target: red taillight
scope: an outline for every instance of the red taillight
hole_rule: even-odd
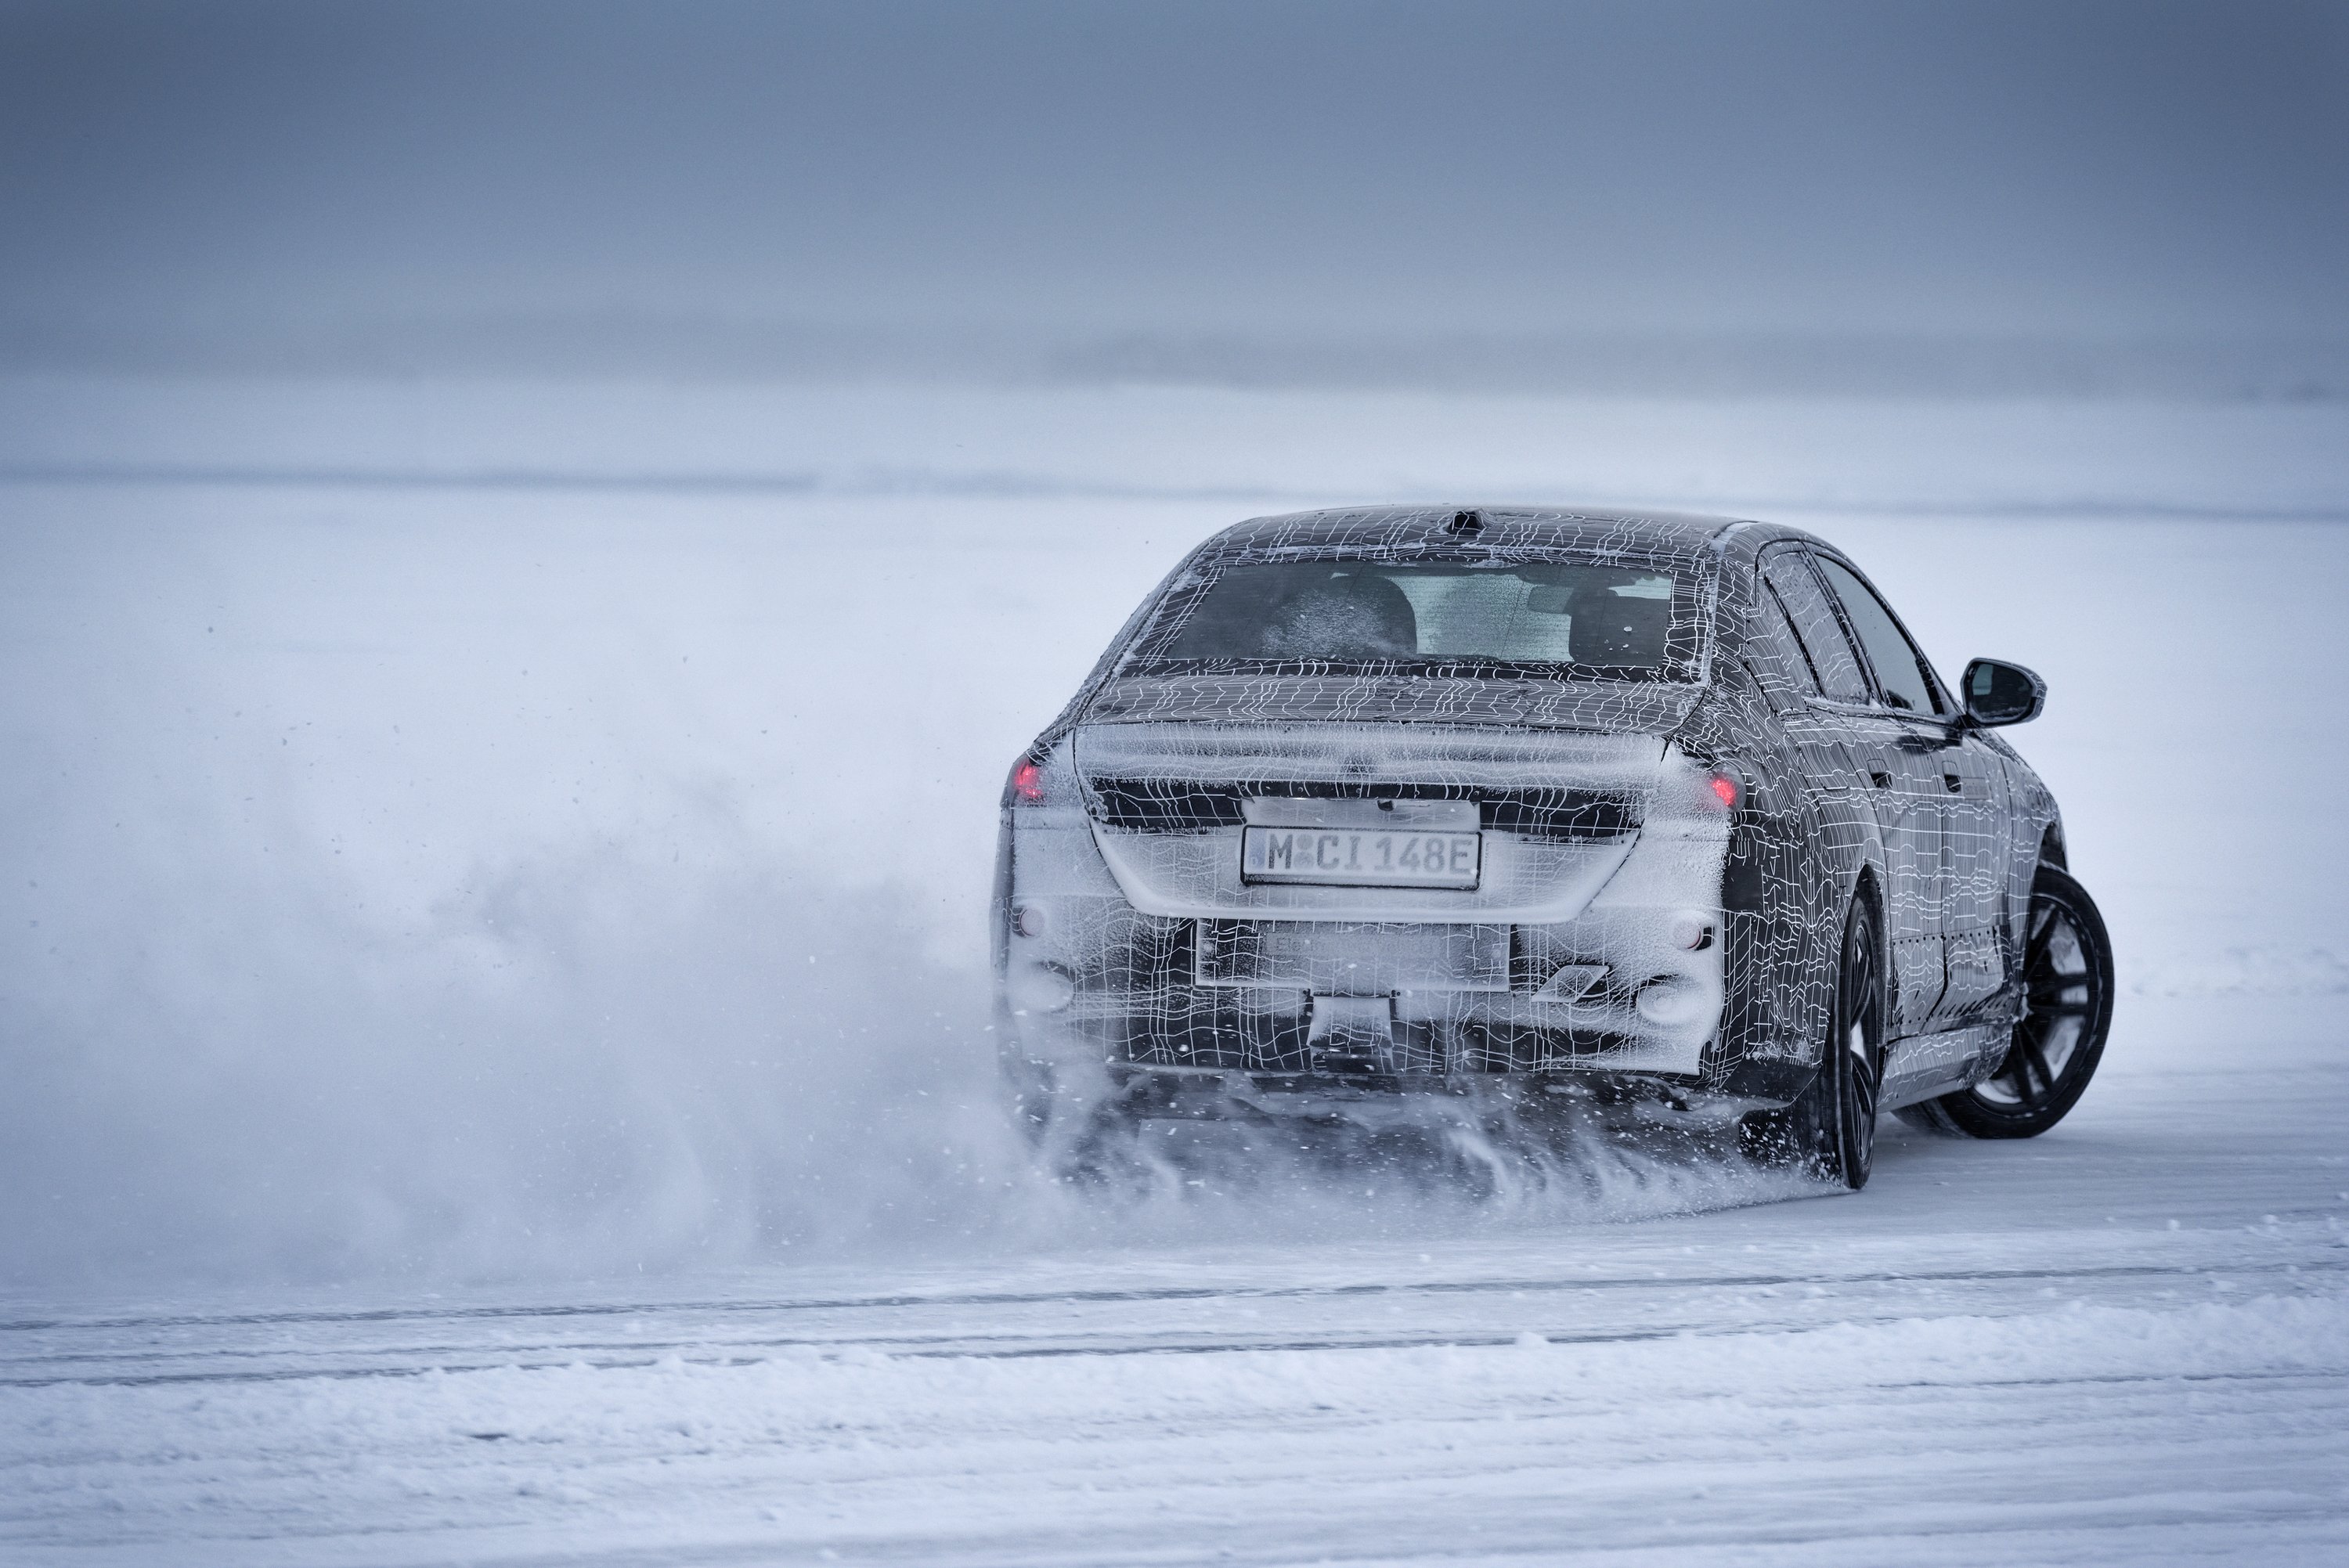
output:
[[[1725,773],[1716,772],[1710,776],[1709,783],[1711,790],[1724,810],[1733,810],[1737,806],[1741,794],[1740,785],[1733,777]]]
[[[1009,793],[1015,801],[1029,804],[1041,803],[1045,794],[1042,769],[1035,760],[1024,758],[1014,768],[1009,784]]]

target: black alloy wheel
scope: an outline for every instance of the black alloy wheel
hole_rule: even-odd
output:
[[[1879,965],[1875,906],[1871,893],[1864,888],[1853,900],[1840,954],[1833,1013],[1819,1070],[1802,1096],[1784,1109],[1749,1115],[1739,1127],[1741,1146],[1760,1162],[1797,1167],[1815,1177],[1854,1191],[1864,1187],[1872,1170],[1884,1038],[1884,994]]]
[[[2061,869],[2042,865],[2034,881],[2022,969],[2023,1006],[2004,1062],[1992,1075],[1975,1086],[1899,1112],[1909,1123],[1947,1135],[1992,1139],[2033,1138],[2056,1125],[2081,1098],[2099,1062],[2110,1025],[2114,988],[2112,954],[2104,923],[2085,889]]]

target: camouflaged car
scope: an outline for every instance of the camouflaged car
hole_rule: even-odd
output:
[[[1407,1091],[1558,1098],[1726,1128],[1750,1150],[1857,1188],[1868,1177],[1879,1110],[1954,1135],[2029,1137],[2054,1124],[2080,1096],[2101,1054],[2113,995],[2110,952],[2094,903],[2067,873],[2060,815],[2045,787],[1996,730],[2036,716],[2045,687],[2022,665],[1976,659],[1953,693],[1856,563],[1800,531],[1727,518],[1509,508],[1395,508],[1309,512],[1241,522],[1195,550],[1135,612],[1062,713],[1017,761],[1005,789],[992,920],[1001,1049],[1024,1116],[1040,1128],[1076,1104],[1094,1117],[1259,1115]]]

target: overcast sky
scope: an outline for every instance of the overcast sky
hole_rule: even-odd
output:
[[[2230,336],[2349,335],[2349,4],[0,4],[0,315],[121,324],[595,315],[1093,333],[1799,332]]]

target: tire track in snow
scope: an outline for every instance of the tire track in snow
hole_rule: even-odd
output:
[[[433,1373],[574,1367],[614,1371],[652,1367],[672,1358],[700,1367],[743,1367],[793,1354],[840,1356],[864,1351],[901,1357],[997,1360],[1493,1346],[1512,1344],[1532,1333],[1551,1345],[1589,1345],[1806,1330],[1827,1322],[1884,1323],[1915,1317],[1923,1305],[1913,1298],[1858,1302],[1830,1288],[1877,1285],[2000,1285],[2194,1280],[2232,1290],[2239,1283],[2325,1279],[2349,1273],[2349,1260],[2316,1260],[2257,1264],[2116,1265],[2075,1269],[1961,1270],[1634,1279],[1623,1275],[1597,1281],[1436,1282],[1422,1286],[994,1294],[990,1295],[885,1298],[858,1303],[736,1304],[692,1308],[730,1315],[820,1306],[883,1311],[940,1305],[1053,1305],[1144,1301],[1240,1304],[1263,1300],[1505,1295],[1523,1296],[1643,1289],[1657,1304],[1624,1303],[1644,1320],[1609,1326],[1547,1326],[1506,1329],[1444,1326],[1382,1334],[1361,1327],[1317,1335],[1271,1332],[1091,1334],[1061,1327],[932,1334],[896,1332],[759,1336],[714,1344],[707,1337],[544,1342],[510,1346],[502,1356],[426,1346],[322,1346],[307,1365],[283,1365],[306,1353],[285,1346],[151,1351],[101,1349],[36,1352],[0,1373],[0,1387],[108,1387],[414,1377]],[[1796,1299],[1816,1312],[1758,1311],[1750,1298],[1723,1299],[1729,1291],[1791,1289],[1828,1293]],[[2015,1298],[1977,1294],[1977,1300],[1931,1302],[1933,1314],[2014,1312]],[[460,1309],[449,1314],[352,1315],[360,1321],[473,1320],[482,1315],[523,1316],[520,1310]],[[280,1362],[274,1366],[214,1366],[239,1360]],[[135,1370],[170,1362],[195,1363],[169,1370]],[[67,1368],[91,1362],[108,1368],[78,1374]],[[353,1318],[319,1315],[303,1321],[345,1323]],[[543,1315],[578,1315],[591,1309],[574,1307]],[[2020,1308],[2044,1307],[2044,1294]]]

